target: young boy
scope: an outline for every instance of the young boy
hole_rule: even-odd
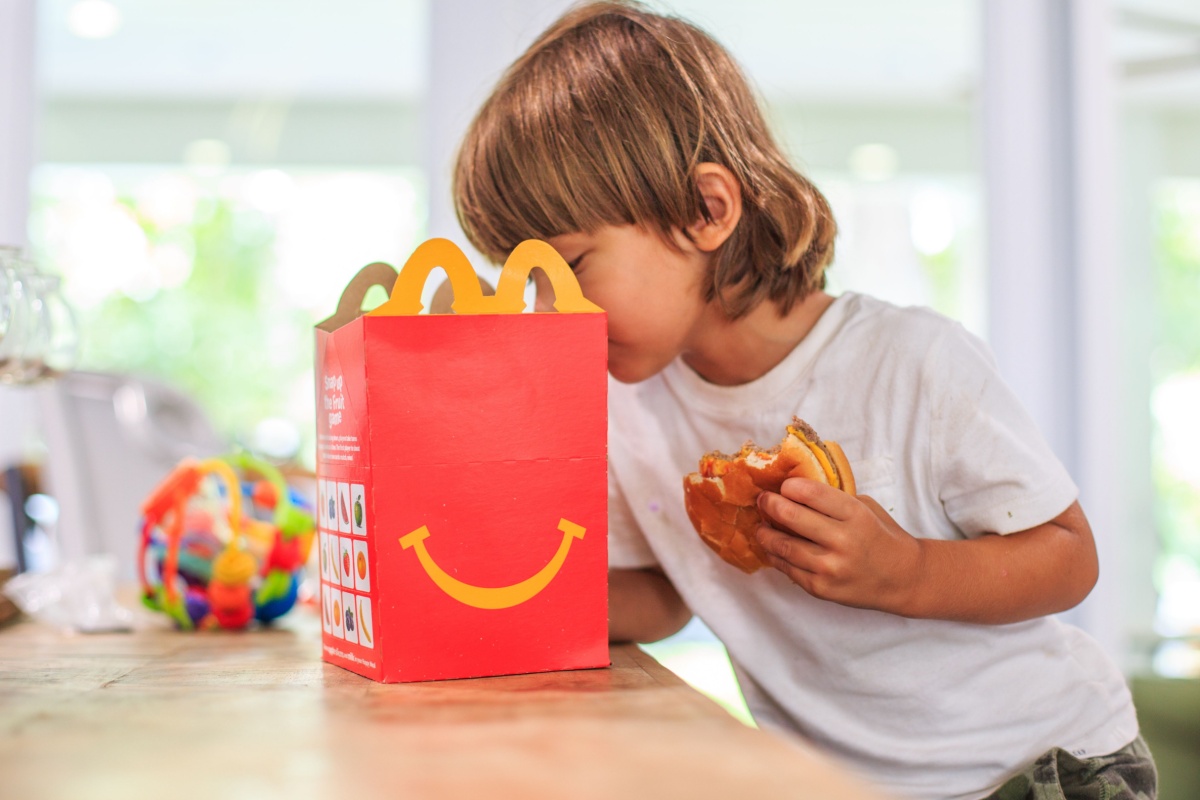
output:
[[[954,323],[926,310],[898,308],[860,294],[826,295],[823,271],[832,257],[835,225],[825,199],[781,155],[737,66],[719,45],[691,25],[627,4],[600,3],[577,8],[556,23],[510,68],[471,126],[460,151],[454,189],[460,220],[474,245],[498,261],[526,237],[546,238],[574,268],[585,295],[608,312],[610,388],[610,635],[613,640],[653,641],[676,632],[695,612],[728,648],[749,707],[760,724],[801,733],[899,796],[980,799],[1004,785],[1002,797],[1049,797],[1043,784],[1059,785],[1062,796],[1154,797],[1156,777],[1122,676],[1090,637],[1047,616],[1080,603],[1098,577],[1094,544],[1073,483],[999,376],[985,346]],[[855,497],[801,478],[759,498],[766,524],[756,532],[774,567],[748,576],[719,559],[694,533],[684,509],[681,481],[705,451],[777,441],[794,414],[844,446],[861,492]],[[537,272],[538,308],[549,309],[553,291]]]

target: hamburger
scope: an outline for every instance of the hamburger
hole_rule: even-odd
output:
[[[811,426],[799,418],[793,418],[781,443],[768,451],[748,441],[735,456],[713,451],[701,457],[698,470],[685,476],[683,483],[686,512],[701,539],[724,560],[747,573],[752,573],[769,563],[753,533],[763,520],[757,508],[757,496],[764,491],[778,492],[784,480],[791,477],[809,478],[829,485],[853,495],[856,491],[853,473],[842,449],[835,441],[823,441]]]

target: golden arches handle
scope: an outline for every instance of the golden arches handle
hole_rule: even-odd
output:
[[[594,313],[603,310],[584,298],[581,289],[573,271],[559,253],[549,244],[541,240],[529,239],[518,245],[511,253],[506,261],[498,282],[496,297],[497,306],[503,304],[503,309],[498,313],[520,313],[524,308],[524,289],[533,268],[539,267],[546,273],[555,291],[555,310],[561,313]]]
[[[396,270],[391,265],[381,262],[374,262],[363,267],[347,285],[340,299],[334,314],[318,323],[316,327],[321,330],[331,332],[354,320],[361,315],[363,302],[369,289],[378,285],[390,294],[393,288],[397,275]]]
[[[419,314],[422,309],[421,294],[425,284],[433,269],[440,267],[444,269],[448,276],[454,291],[454,312],[461,314],[473,314],[484,313],[479,307],[484,299],[475,273],[465,254],[450,239],[434,238],[424,242],[415,250],[401,269],[393,287],[390,299],[372,311],[370,315],[385,316],[409,316]]]
[[[477,277],[466,256],[459,247],[448,239],[434,238],[422,243],[409,258],[397,277],[389,300],[369,313],[375,316],[413,316],[422,311],[421,293],[433,269],[440,267],[447,273],[454,292],[453,310],[457,314],[509,314],[522,312],[525,306],[524,289],[533,268],[541,268],[549,278],[555,290],[555,310],[565,313],[595,313],[603,310],[585,299],[573,272],[559,254],[548,243],[538,240],[526,240],[515,248],[506,261],[499,279],[496,294],[491,297],[484,296]]]

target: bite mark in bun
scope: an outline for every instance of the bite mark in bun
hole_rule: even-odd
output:
[[[784,480],[790,477],[804,477],[824,483],[852,494],[856,493],[853,473],[842,449],[836,442],[822,440],[811,426],[798,418],[793,418],[781,443],[769,451],[748,441],[735,456],[713,451],[701,457],[698,470],[686,476],[683,481],[686,511],[702,540],[727,562],[750,574],[769,563],[753,534],[762,521],[757,506],[757,497],[763,491],[778,492]]]

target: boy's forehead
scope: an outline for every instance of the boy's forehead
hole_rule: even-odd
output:
[[[585,232],[571,232],[557,235],[549,238],[548,243],[560,252],[565,249],[577,248],[584,245],[590,240],[591,236]]]
[[[562,233],[546,239],[552,246],[579,247],[606,241],[620,241],[631,235],[648,232],[643,228],[635,225],[625,224],[620,225],[604,224],[593,230]]]

